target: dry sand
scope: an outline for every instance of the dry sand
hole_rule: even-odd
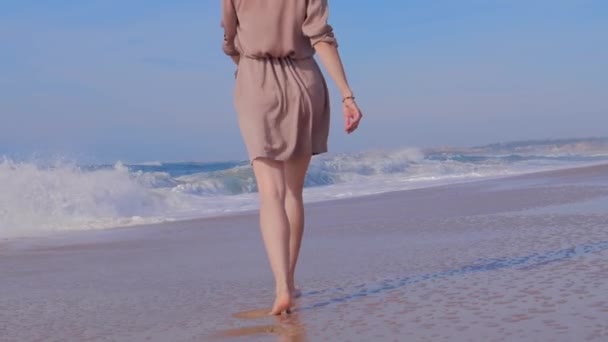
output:
[[[495,180],[397,192],[307,205],[307,225],[297,280],[303,294],[293,315],[271,318],[261,315],[273,301],[273,284],[257,224],[256,212],[227,217],[100,231],[66,233],[50,237],[2,241],[0,245],[0,341],[456,341],[608,341],[608,165],[540,173]]]

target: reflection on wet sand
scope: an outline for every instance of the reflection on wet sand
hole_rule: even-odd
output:
[[[92,233],[58,235],[52,238],[5,242],[0,248],[0,337],[1,342],[44,341],[222,341],[486,341],[608,341],[608,165],[552,172],[473,183],[407,191],[325,203],[309,207],[308,229],[298,281],[304,291],[291,315],[267,316],[273,298],[272,277],[256,224],[258,216],[251,214]]]
[[[423,281],[431,281],[438,278],[442,278],[452,276],[461,276],[470,273],[499,270],[505,268],[517,268],[523,270],[541,266],[553,262],[563,261],[588,254],[602,251],[608,249],[608,240],[604,240],[575,246],[561,250],[551,251],[537,252],[522,256],[507,258],[498,258],[481,260],[477,263],[444,271],[384,280],[377,284],[360,284],[345,294],[331,298],[327,300],[319,301],[297,309],[299,311],[313,309],[385,292]],[[307,295],[314,295],[333,290],[333,292],[344,292],[344,288],[331,289],[311,292]]]
[[[269,309],[257,309],[237,313],[232,316],[236,318],[252,320],[257,319],[264,319],[275,321],[271,324],[256,325],[224,330],[219,332],[213,336],[217,340],[231,338],[256,336],[265,335],[275,335],[278,342],[302,342],[307,340],[305,336],[305,326],[302,322],[298,313],[285,314],[278,316],[268,316]]]

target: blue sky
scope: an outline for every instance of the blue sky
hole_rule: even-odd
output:
[[[366,117],[354,135],[343,134],[338,92],[331,86],[333,105],[330,151],[337,152],[408,146],[465,146],[521,139],[608,136],[608,2],[597,0],[494,0],[406,0],[362,1],[330,0],[330,22],[334,27],[350,81]],[[0,156],[25,157],[33,155],[60,155],[94,162],[123,161],[180,160],[212,161],[246,159],[232,103],[233,65],[221,52],[220,1],[92,0],[56,0],[52,1],[4,0],[0,19]]]

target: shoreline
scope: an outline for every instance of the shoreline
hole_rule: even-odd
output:
[[[371,200],[378,197],[398,195],[402,193],[413,192],[428,190],[434,190],[447,189],[464,185],[479,186],[483,187],[491,183],[502,181],[512,182],[524,179],[532,179],[555,176],[557,177],[574,173],[608,173],[608,163],[604,162],[597,164],[538,171],[511,175],[493,176],[481,179],[467,179],[453,183],[441,184],[388,191],[379,193],[361,195],[352,197],[336,198],[310,202],[306,202],[306,194],[304,198],[306,208],[311,208],[338,205],[343,202],[354,201],[362,201]],[[105,228],[75,229],[61,231],[49,232],[38,235],[0,238],[0,248],[4,245],[23,242],[34,241],[41,239],[70,238],[71,234],[77,237],[82,234],[87,234],[102,233],[135,229],[148,229],[161,226],[170,225],[187,225],[196,223],[200,221],[209,221],[238,218],[257,216],[258,208],[207,216],[183,219],[167,220],[158,222],[118,226]]]
[[[545,172],[498,179],[400,191],[332,201],[307,206],[306,228],[296,280],[304,295],[296,300],[295,315],[281,319],[260,315],[273,301],[273,284],[255,213],[96,231],[79,231],[52,237],[4,244],[0,251],[0,271],[3,275],[0,320],[6,323],[0,330],[6,341],[66,340],[167,341],[233,340],[256,341],[296,338],[300,340],[392,340],[407,336],[415,340],[507,340],[602,341],[608,338],[608,327],[602,326],[608,311],[608,226],[608,165]]]

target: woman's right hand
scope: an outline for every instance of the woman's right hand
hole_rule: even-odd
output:
[[[343,104],[343,111],[345,123],[345,131],[349,134],[356,130],[362,117],[362,114],[354,99],[346,99]]]

